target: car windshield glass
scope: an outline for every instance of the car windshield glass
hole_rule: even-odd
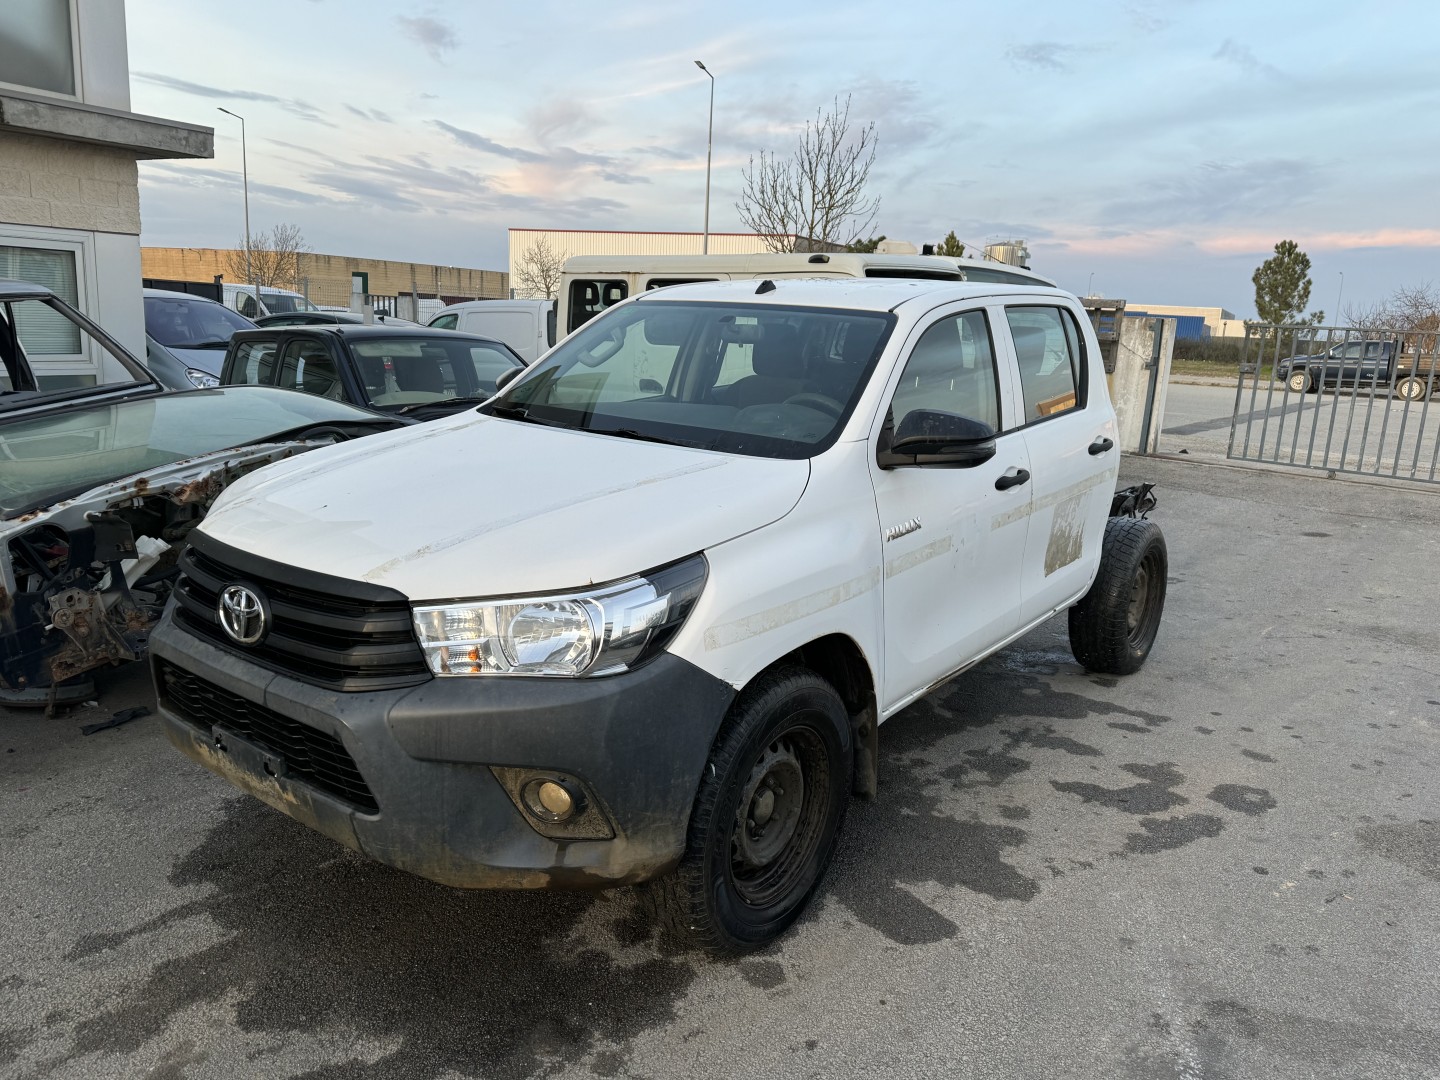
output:
[[[833,442],[855,405],[895,320],[882,312],[723,303],[641,301],[603,315],[561,344],[494,403],[501,414],[634,438],[639,436],[751,456],[802,458],[818,453]]]
[[[151,395],[108,404],[97,404],[0,423],[0,518],[108,482],[130,477],[191,457],[266,440],[268,436],[309,424],[377,420],[374,414],[340,402],[273,388],[245,387]]]
[[[231,335],[237,330],[254,328],[252,322],[221,304],[200,298],[146,296],[144,300],[145,324],[147,333],[168,348],[187,348],[220,347],[227,343]]]
[[[300,311],[315,311],[320,310],[303,296],[269,292],[262,290],[261,297],[264,306],[271,314],[290,313]]]
[[[372,406],[389,409],[454,399],[486,399],[495,393],[497,379],[507,371],[524,367],[519,358],[503,345],[452,334],[418,336],[400,336],[348,341],[359,379]]]

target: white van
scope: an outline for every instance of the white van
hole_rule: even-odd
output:
[[[633,295],[664,286],[702,282],[783,277],[832,278],[903,278],[958,281],[966,279],[954,260],[932,256],[846,253],[796,253],[784,254],[656,256],[575,256],[563,263],[558,304],[558,322],[567,335],[604,310]]]
[[[258,290],[260,299],[258,305],[256,301],[256,286],[236,283],[223,283],[223,300],[226,306],[253,320],[262,316],[272,314],[316,311],[321,310],[299,292],[274,287],[260,286]]]
[[[556,302],[551,300],[478,300],[464,302],[446,307],[427,322],[429,328],[453,330],[473,334],[502,342],[515,351],[529,366],[556,343]]]

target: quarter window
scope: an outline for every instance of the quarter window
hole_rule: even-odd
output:
[[[1027,423],[1081,407],[1080,353],[1079,338],[1072,320],[1058,307],[1016,307],[1006,308],[1006,315],[1015,349],[1025,410],[1023,420]]]
[[[235,383],[268,385],[271,381],[273,374],[276,346],[276,342],[245,342],[238,347],[227,383]]]
[[[888,421],[897,429],[909,413],[918,410],[937,411],[960,415],[987,425],[995,432],[1000,428],[998,384],[988,322],[983,312],[973,311],[940,320],[925,331],[914,347],[895,392]]]
[[[435,328],[449,330],[453,330],[457,327],[458,318],[458,314],[452,313],[437,317],[429,324],[430,328]]]

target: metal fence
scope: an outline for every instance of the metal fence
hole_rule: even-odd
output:
[[[1440,381],[1437,371],[1437,331],[1372,327],[1253,326],[1247,327],[1227,454],[1230,458],[1326,471],[1440,483],[1440,402],[1431,399]]]

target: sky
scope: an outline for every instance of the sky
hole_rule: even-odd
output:
[[[703,224],[709,80],[692,62],[700,58],[715,76],[711,231],[744,231],[735,208],[746,164],[762,150],[787,155],[816,111],[849,100],[852,127],[874,124],[879,149],[868,187],[882,201],[873,232],[921,244],[953,231],[970,246],[1012,237],[1028,241],[1032,267],[1072,290],[1142,303],[1223,306],[1241,317],[1254,316],[1252,273],[1281,239],[1295,239],[1313,260],[1311,310],[1377,303],[1398,288],[1440,282],[1440,84],[1436,74],[1440,8],[1433,0],[1299,3],[1252,0],[1137,0],[1006,3],[953,0],[600,4],[541,0],[408,6],[362,0],[246,0],[242,3],[127,0],[133,110],[215,128],[215,160],[141,163],[142,243],[150,246],[237,247],[243,237],[240,125],[217,106],[246,116],[252,231],[295,222],[315,252],[505,270],[509,227],[699,232]]]

